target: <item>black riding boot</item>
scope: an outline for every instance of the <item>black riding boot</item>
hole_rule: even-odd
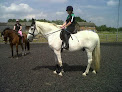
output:
[[[65,46],[64,44],[64,49],[67,49],[68,51],[69,47],[69,40],[68,42],[69,38],[67,33],[65,33],[64,37],[65,39],[64,40]]]

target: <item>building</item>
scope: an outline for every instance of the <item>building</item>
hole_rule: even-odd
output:
[[[96,25],[94,23],[88,22],[77,22],[76,27],[77,30],[80,31],[85,30],[89,30],[96,31]]]
[[[0,23],[0,32],[2,32],[5,28],[9,27],[9,28],[13,29],[14,26],[16,22],[9,22],[5,23]],[[22,26],[22,30],[24,31],[28,31],[31,25],[31,22],[20,22],[20,23]]]
[[[7,24],[8,23],[3,23],[5,22],[1,23],[0,24],[0,32],[1,32],[6,28]]]

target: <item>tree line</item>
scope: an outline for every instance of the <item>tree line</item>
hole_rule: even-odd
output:
[[[117,28],[111,27],[107,27],[106,25],[102,25],[100,26],[96,26],[96,30],[99,32],[107,31],[110,32],[116,32],[117,30]],[[37,19],[37,21],[44,22],[54,23],[58,25],[61,25],[65,22],[62,20],[52,20],[52,21],[45,19]],[[87,22],[87,21],[83,19],[78,16],[75,17],[76,22]],[[29,20],[25,19],[19,19],[20,22],[32,22],[32,21],[30,18]],[[16,22],[16,19],[9,19],[8,22]],[[119,33],[121,30],[122,32],[122,27],[118,28]]]
[[[44,19],[36,19],[37,21],[44,22],[54,23],[58,25],[64,24],[62,23],[65,21],[59,20],[52,20],[52,21]],[[32,20],[30,18],[29,20],[25,19],[19,19],[20,22],[32,22]],[[16,19],[9,19],[8,22],[16,22]]]

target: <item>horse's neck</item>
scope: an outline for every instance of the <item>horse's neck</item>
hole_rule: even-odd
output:
[[[8,34],[9,39],[11,39],[11,40],[18,35],[13,31],[10,31]]]
[[[39,32],[37,33],[41,33],[44,37],[48,39],[48,37],[56,31],[61,30],[59,28],[52,24],[45,23],[41,22],[36,22],[37,28],[38,26],[40,30],[38,30]],[[45,27],[45,25],[46,25],[46,26]]]

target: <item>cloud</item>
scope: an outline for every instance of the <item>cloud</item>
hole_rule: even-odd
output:
[[[47,14],[42,11],[35,9],[34,9],[27,4],[22,3],[18,4],[13,3],[9,6],[0,5],[1,16],[0,17],[0,21],[7,21],[7,19],[11,18],[10,19],[14,18],[21,19],[19,18],[25,19],[23,18],[29,19],[33,18],[31,17],[36,18],[46,18],[47,16]]]
[[[40,2],[51,3],[65,3],[69,0],[35,0],[36,2]]]
[[[54,3],[63,3],[67,2],[67,0],[46,0]]]
[[[117,6],[119,2],[116,0],[109,0],[107,3],[108,6]]]
[[[66,13],[63,12],[56,12],[56,15],[62,15]]]
[[[4,12],[10,13],[14,12],[12,13],[19,12],[32,12],[34,10],[30,7],[29,6],[29,5],[21,3],[22,4],[17,5],[13,3],[8,7],[0,5],[2,6],[0,7],[2,11],[3,8]]]

